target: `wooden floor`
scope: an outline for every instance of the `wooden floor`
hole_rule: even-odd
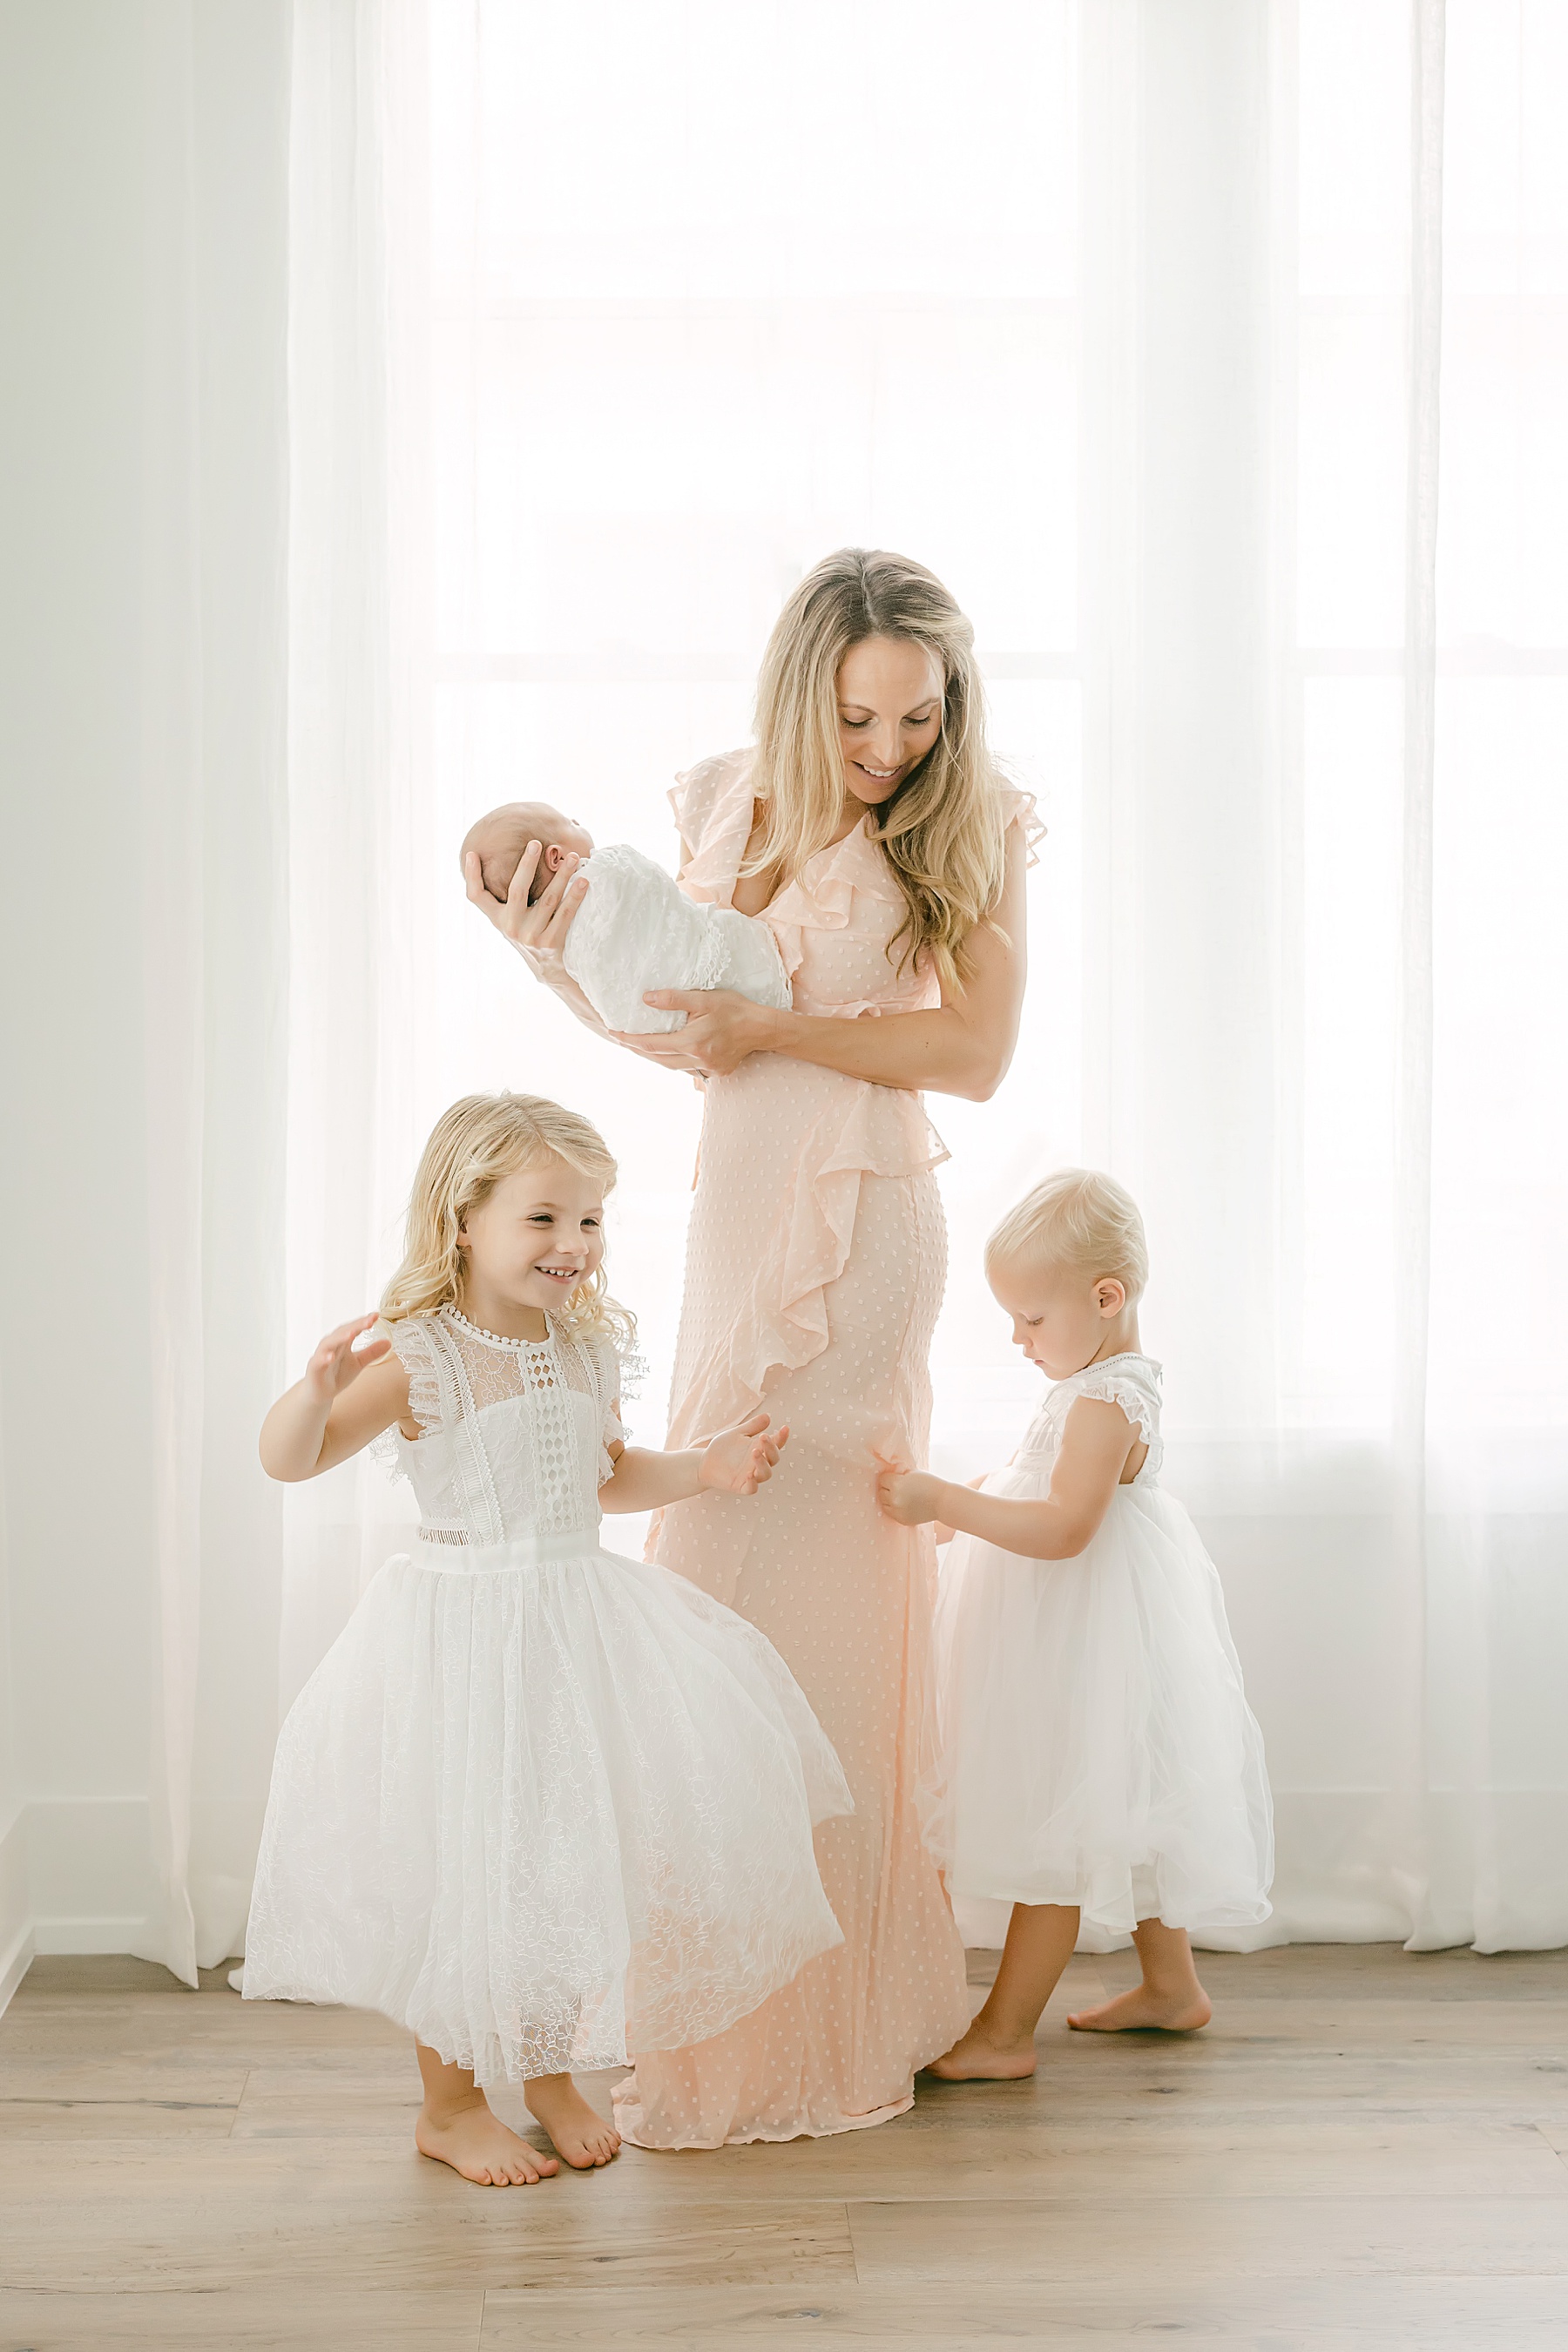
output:
[[[557,2347],[805,2346],[816,2352],[1030,2345],[1144,2347],[1151,2336],[1247,2347],[1568,2347],[1568,1954],[1413,1957],[1389,1947],[1331,1947],[1204,1959],[1216,2021],[1194,2041],[1071,2036],[1061,2012],[1131,1978],[1129,1960],[1076,1961],[1041,2030],[1041,2068],[1032,2084],[962,2087],[923,2082],[914,2114],[879,2129],[821,2141],[670,2157],[629,2150],[607,2172],[503,2192],[471,2188],[412,2148],[417,2083],[407,2042],[379,2021],[350,2012],[241,2003],[216,1973],[194,1995],[152,1967],[119,1959],[39,1959],[0,2023],[0,2352],[120,2347],[289,2347],[289,2352],[557,2352]]]

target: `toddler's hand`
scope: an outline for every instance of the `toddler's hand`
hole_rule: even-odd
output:
[[[739,1424],[717,1434],[703,1451],[700,1474],[704,1489],[741,1496],[752,1496],[770,1477],[788,1438],[788,1424],[770,1432],[768,1413],[759,1411]]]
[[[353,1344],[380,1319],[374,1311],[336,1328],[321,1341],[310,1360],[304,1377],[304,1387],[314,1402],[329,1405],[365,1368],[384,1359],[391,1349],[391,1341],[384,1337],[359,1349]]]
[[[884,1513],[903,1526],[913,1527],[927,1523],[938,1517],[938,1497],[941,1482],[929,1473],[890,1465],[879,1472],[877,1484],[878,1501]]]

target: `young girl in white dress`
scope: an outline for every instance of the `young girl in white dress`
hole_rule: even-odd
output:
[[[930,2071],[951,2079],[1019,2077],[1035,2072],[1035,2027],[1086,1922],[1110,1938],[1131,1934],[1142,1966],[1138,1988],[1068,2019],[1078,2030],[1200,2029],[1212,2013],[1194,1965],[1189,1930],[1255,1925],[1268,1916],[1272,1863],[1271,1808],[1259,1730],[1247,1707],[1217,1575],[1184,1508],[1159,1487],[1161,1367],[1141,1352],[1136,1307],[1148,1271],[1142,1218],[1128,1193],[1105,1175],[1068,1170],[1044,1181],[1002,1222],[987,1245],[986,1276],[1024,1352],[1054,1383],[1010,1465],[964,1488],[923,1473],[889,1469],[879,1483],[883,1507],[905,1525],[936,1520],[945,1556],[936,1621],[944,1776],[931,1805],[931,1837],[961,1919],[966,1904],[1012,1905],[999,1974],[968,2032]]]
[[[556,2170],[489,2111],[484,2085],[521,2081],[527,2104],[568,2164],[587,2169],[614,2157],[619,2138],[574,2087],[571,2070],[600,2068],[721,2033],[842,1939],[813,1858],[813,1823],[852,1810],[838,1760],[782,1659],[754,1628],[673,1573],[600,1549],[600,1510],[641,1511],[710,1492],[752,1496],[768,1478],[788,1435],[760,1412],[683,1454],[627,1447],[619,1419],[620,1370],[634,1326],[605,1294],[603,1204],[616,1171],[602,1139],[585,1119],[534,1097],[466,1097],[440,1119],[423,1154],[410,1204],[406,1254],[382,1302],[383,1334],[360,1346],[375,1315],[331,1332],[263,1425],[262,1465],[280,1480],[318,1475],[384,1434],[422,1508],[416,1549],[384,1565],[282,1726],[247,1930],[245,1997],[339,2002],[379,2011],[414,2032],[426,2095],[415,2135],[421,2152],[488,2186],[531,2182]]]

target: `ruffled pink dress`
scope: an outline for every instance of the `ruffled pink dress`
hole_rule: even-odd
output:
[[[878,1513],[873,1481],[879,1453],[925,1459],[930,1418],[929,1348],[945,1278],[945,1227],[932,1170],[947,1155],[917,1096],[772,1055],[708,1084],[668,1443],[688,1447],[759,1405],[790,1425],[791,1443],[773,1480],[754,1500],[706,1496],[656,1521],[649,1551],[763,1630],[789,1664],[843,1762],[856,1811],[817,1830],[818,1866],[846,1940],[722,2035],[690,2048],[643,2056],[615,2098],[619,2129],[645,2147],[688,2147],[827,2134],[878,2124],[910,2107],[915,2072],[951,2045],[970,2022],[963,1948],[937,1869],[922,1844],[916,1799],[932,1727],[928,1694],[936,1556],[930,1529],[903,1530]],[[935,980],[887,956],[904,906],[877,845],[860,829],[814,858],[767,909],[800,1012],[842,1017],[921,1009],[939,1002]],[[731,753],[689,772],[671,798],[691,855],[680,879],[693,898],[728,905],[754,816],[747,753]]]

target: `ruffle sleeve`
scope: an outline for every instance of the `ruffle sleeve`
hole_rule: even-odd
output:
[[[409,1384],[409,1417],[418,1424],[422,1436],[440,1427],[444,1417],[437,1360],[421,1317],[410,1317],[390,1325],[378,1327],[377,1335],[390,1339],[393,1353],[407,1373]],[[373,1442],[368,1454],[395,1477],[402,1470],[400,1446],[417,1442],[405,1439],[395,1423]]]
[[[1137,1427],[1142,1442],[1152,1448],[1159,1434],[1159,1398],[1147,1381],[1124,1370],[1109,1367],[1103,1372],[1085,1374],[1075,1384],[1074,1402],[1079,1397],[1114,1403],[1121,1409],[1129,1422]]]
[[[682,839],[690,851],[677,877],[689,897],[700,903],[730,906],[752,824],[754,806],[749,781],[752,752],[743,748],[707,759],[679,775],[668,796]]]
[[[609,1333],[598,1333],[590,1347],[600,1408],[598,1483],[602,1486],[615,1474],[615,1463],[607,1449],[613,1444],[629,1442],[631,1432],[619,1409],[628,1394],[634,1394],[647,1369],[644,1360],[630,1345],[621,1345]]]
[[[1002,815],[1005,833],[1015,824],[1019,825],[1025,844],[1026,866],[1032,866],[1038,863],[1040,844],[1044,841],[1047,829],[1038,814],[1036,794],[1022,787],[1005,782],[1001,788]]]

